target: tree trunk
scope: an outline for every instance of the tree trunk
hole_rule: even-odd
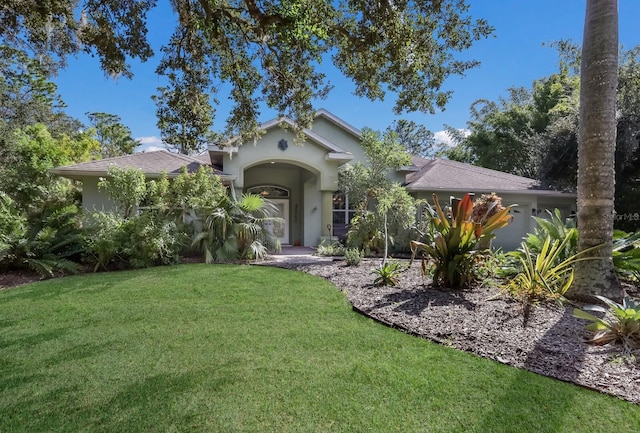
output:
[[[612,241],[614,210],[614,191],[615,185],[614,164],[616,129],[616,94],[618,75],[618,0],[587,0],[582,50],[580,104],[578,164],[578,209],[579,251],[599,245],[603,246],[588,255],[599,259],[577,262],[575,269],[575,280],[568,296],[587,297],[594,295],[601,295],[620,300],[624,293],[614,274],[612,256]]]

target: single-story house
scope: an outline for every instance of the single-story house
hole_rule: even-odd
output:
[[[296,244],[316,247],[323,239],[343,234],[353,212],[346,196],[337,192],[339,168],[346,163],[367,162],[360,142],[361,134],[359,130],[326,110],[318,110],[312,128],[304,131],[307,139],[300,145],[294,144],[293,122],[288,119],[275,119],[260,125],[265,133],[257,142],[223,149],[211,144],[206,155],[193,157],[158,151],[88,162],[54,169],[55,174],[83,181],[83,208],[90,211],[114,207],[97,187],[99,177],[105,176],[110,165],[140,168],[149,178],[158,177],[165,171],[169,177],[178,175],[181,167],[186,165],[189,171],[195,171],[200,164],[211,164],[223,181],[239,194],[247,192],[256,193],[272,200],[280,209],[285,225],[272,228],[278,235],[282,244]],[[448,202],[450,196],[461,196],[468,192],[479,194],[494,192],[501,196],[505,205],[518,204],[512,212],[514,219],[510,226],[498,231],[494,246],[510,249],[517,248],[523,236],[535,226],[532,215],[545,215],[544,210],[558,208],[567,216],[576,211],[576,195],[538,188],[535,180],[448,160],[413,157],[411,166],[403,167],[390,175],[394,181],[404,184],[409,192],[417,197],[430,199],[435,192],[442,203]]]

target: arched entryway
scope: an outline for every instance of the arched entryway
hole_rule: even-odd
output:
[[[280,216],[283,220],[284,224],[267,224],[266,229],[273,231],[283,245],[297,245],[312,246],[317,245],[317,239],[320,233],[316,233],[321,225],[321,194],[319,186],[319,175],[304,167],[291,163],[270,161],[252,166],[244,170],[244,191],[260,195],[273,201],[280,210]]]

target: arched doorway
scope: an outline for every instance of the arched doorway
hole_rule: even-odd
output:
[[[267,221],[263,224],[265,230],[275,235],[283,246],[290,243],[289,235],[290,231],[290,212],[289,208],[290,200],[290,192],[288,189],[273,185],[257,185],[247,189],[247,193],[259,195],[271,201],[278,208],[279,216],[282,220],[281,222]]]

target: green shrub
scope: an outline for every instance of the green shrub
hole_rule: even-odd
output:
[[[187,237],[179,230],[175,222],[170,220],[155,218],[153,212],[146,212],[141,215],[127,220],[123,227],[123,237],[128,238],[129,242],[124,244],[123,253],[130,267],[141,268],[162,265],[176,264],[180,262],[182,251]]]
[[[82,250],[82,233],[79,220],[79,211],[77,207],[72,205],[62,207],[48,215],[43,215],[41,220],[30,224],[24,214],[18,210],[14,201],[6,194],[0,192],[0,269],[30,269],[45,277],[53,277],[55,272],[66,272],[75,273],[80,270],[80,265],[73,260],[80,257]]]
[[[316,249],[316,254],[320,256],[343,256],[345,253],[345,247],[338,241],[331,241],[327,244],[325,239],[323,239]]]
[[[632,234],[629,234],[615,229],[613,237],[613,261],[615,271],[619,278],[635,281],[640,281],[640,231]]]
[[[238,201],[232,191],[232,195],[221,197],[215,208],[204,219],[201,231],[196,234],[192,241],[192,245],[197,247],[204,253],[206,262],[208,263],[240,259],[262,259],[266,257],[269,251],[276,251],[280,249],[280,244],[276,236],[271,232],[263,228],[263,224],[268,221],[276,223],[282,223],[282,218],[277,217],[278,210],[274,203],[258,195],[252,194],[243,194],[242,198]]]
[[[364,256],[364,251],[356,248],[347,248],[344,252],[344,258],[347,266],[358,266],[360,262]]]
[[[580,260],[585,260],[580,258],[583,253],[573,255],[565,259],[566,246],[572,239],[572,233],[566,233],[564,240],[552,240],[551,236],[547,236],[540,251],[536,253],[530,251],[526,242],[522,242],[522,250],[510,253],[520,261],[521,272],[509,281],[506,288],[509,293],[526,304],[530,304],[542,300],[550,300],[565,301],[564,295],[573,282],[573,265]]]
[[[160,218],[152,212],[148,212],[126,219],[119,214],[99,212],[93,215],[92,227],[88,231],[86,238],[86,251],[85,260],[94,265],[94,272],[101,268],[107,270],[110,266],[140,268],[161,265],[179,263],[186,239],[185,234],[179,229],[174,221]]]
[[[587,305],[581,310],[576,308],[573,312],[574,316],[578,318],[585,319],[592,322],[585,326],[587,330],[594,332],[593,336],[588,342],[599,345],[613,342],[622,343],[624,352],[629,354],[640,347],[640,304],[629,297],[624,297],[622,305],[603,296],[595,296],[600,300],[606,304],[608,308],[603,307],[599,305]],[[608,314],[608,318],[600,318],[585,311],[591,311]]]
[[[405,266],[401,262],[393,261],[383,261],[379,267],[375,269],[371,272],[377,275],[374,281],[374,285],[378,286],[384,285],[395,286],[398,284],[400,275],[406,270]]]

